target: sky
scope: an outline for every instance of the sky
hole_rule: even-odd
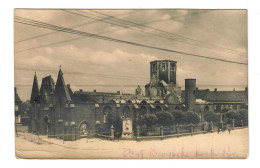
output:
[[[64,75],[65,83],[70,84],[73,91],[81,89],[85,91],[94,91],[115,92],[119,90],[124,93],[133,93],[139,84],[144,92],[144,85],[150,82],[150,61],[165,59],[177,61],[177,82],[184,90],[184,79],[189,78],[195,78],[197,82],[197,87],[203,89],[208,88],[212,90],[217,87],[220,90],[243,90],[248,84],[248,65],[235,64],[209,59],[194,57],[187,55],[147,48],[82,36],[55,31],[14,22],[14,48],[15,86],[21,99],[26,100],[30,98],[34,73],[36,70],[39,86],[43,77],[51,75],[56,83],[60,64]],[[28,10],[16,9],[13,15],[21,17],[68,28],[72,27],[76,30],[122,40],[146,45],[161,48],[243,63],[247,64],[247,10],[91,10]],[[146,27],[133,27],[125,28],[130,22],[143,25]],[[114,17],[122,19],[117,23]]]

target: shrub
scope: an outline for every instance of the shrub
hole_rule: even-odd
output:
[[[212,112],[208,112],[204,114],[204,118],[207,122],[211,122],[212,121],[214,123],[216,123],[220,121],[220,116],[216,113]]]
[[[174,115],[175,120],[175,124],[178,124],[176,123],[181,124],[187,123],[187,119],[185,113],[181,111],[177,110],[176,110],[172,112],[173,117]]]
[[[246,109],[240,109],[242,110],[238,110],[238,112],[240,116],[240,120],[243,120],[244,124],[244,125],[248,125],[248,110]]]
[[[190,112],[187,112],[186,115],[187,121],[188,123],[197,124],[200,122],[200,118],[198,114]]]
[[[231,108],[223,108],[221,111],[221,113],[225,113],[231,110]]]
[[[149,127],[156,124],[158,120],[157,116],[154,114],[145,114],[142,120],[142,123],[147,125]]]
[[[168,112],[159,112],[158,114],[157,112],[158,123],[161,125],[165,126],[169,126],[173,124],[174,118],[172,114]]]
[[[234,118],[236,123],[240,121],[241,120],[240,117],[240,113],[236,111],[230,111],[226,113],[226,118],[228,123],[232,123],[232,121]]]

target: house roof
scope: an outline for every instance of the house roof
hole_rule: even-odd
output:
[[[243,91],[218,91],[214,92],[209,92],[205,95],[204,100],[211,102],[247,102],[247,92]]]
[[[15,99],[15,103],[18,104],[22,102],[17,92],[17,88],[15,86],[14,91],[15,89],[14,95]]]

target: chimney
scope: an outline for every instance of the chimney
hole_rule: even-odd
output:
[[[70,84],[67,84],[67,88],[70,88]]]
[[[92,91],[94,92],[95,93],[96,93],[96,89]]]
[[[245,87],[245,91],[247,92],[248,91],[248,87]]]
[[[217,88],[216,89],[215,87],[214,92],[217,92]]]
[[[16,87],[14,89],[16,95],[17,91],[17,88]]]
[[[80,92],[83,92],[83,89],[79,89]]]
[[[193,112],[195,111],[196,97],[196,79],[185,79],[185,104],[187,108],[188,113],[189,112]]]
[[[235,88],[233,88],[233,91],[235,91]]]
[[[198,91],[198,89],[200,88],[196,87],[196,91]]]
[[[120,95],[120,91],[117,91],[117,94]]]

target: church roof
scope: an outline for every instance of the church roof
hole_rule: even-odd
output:
[[[67,87],[64,81],[63,74],[61,70],[61,68],[59,71],[57,80],[56,85],[55,92],[63,92],[64,90],[65,97],[67,101],[71,101],[71,98]]]
[[[49,84],[50,86],[50,88],[47,88],[51,90],[49,91],[54,91],[55,87],[55,84],[53,79],[50,74],[49,76],[48,76],[44,77],[42,80],[42,82],[40,92],[42,92],[43,91],[45,86],[43,85],[45,84]]]

